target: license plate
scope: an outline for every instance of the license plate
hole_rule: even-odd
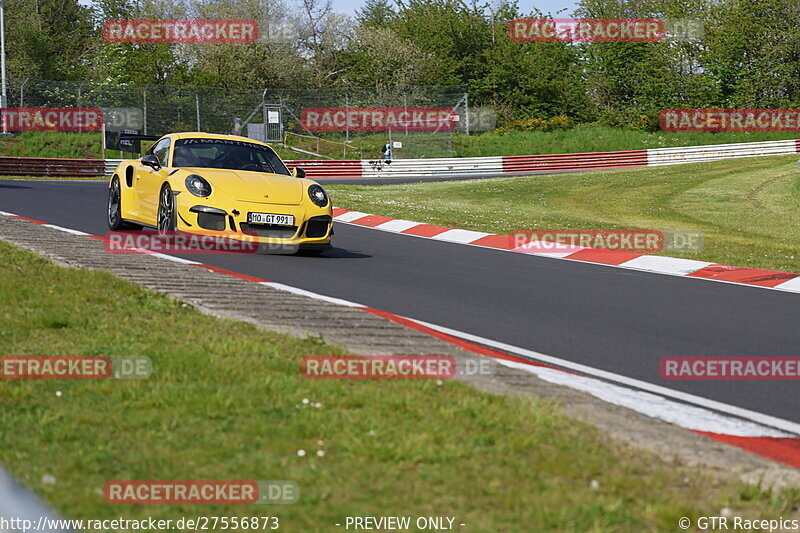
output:
[[[248,224],[254,224],[277,225],[284,226],[294,226],[294,216],[290,215],[249,212],[248,215]]]

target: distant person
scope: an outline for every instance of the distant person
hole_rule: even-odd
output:
[[[388,142],[383,146],[382,151],[383,155],[384,153],[384,160],[385,160],[387,164],[391,164],[392,154],[392,146],[391,142]]]

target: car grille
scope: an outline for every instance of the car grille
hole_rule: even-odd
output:
[[[293,237],[297,231],[297,226],[260,225],[262,224],[251,225],[246,223],[241,223],[240,228],[243,233],[254,235],[267,238],[284,238],[284,239]]]
[[[197,221],[199,226],[202,228],[210,230],[222,231],[226,229],[226,220],[225,215],[205,212],[199,212]]]
[[[319,216],[310,218],[307,223],[305,233],[306,237],[311,238],[316,238],[325,237],[332,220],[330,216],[324,215],[326,216]]]

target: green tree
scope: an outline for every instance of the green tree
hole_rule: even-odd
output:
[[[481,57],[492,45],[492,34],[490,21],[485,12],[485,6],[468,5],[458,0],[397,0],[400,7],[398,17],[390,26],[402,38],[408,39],[423,51],[432,54],[448,63],[448,68],[442,72],[439,84],[454,84],[469,83],[485,75],[487,67]]]
[[[650,126],[656,125],[652,119],[665,107],[706,105],[715,99],[714,86],[702,62],[706,51],[704,42],[681,39],[676,40],[670,36],[661,42],[642,42],[583,43],[579,45],[586,84],[586,94],[597,119],[615,125],[639,123],[642,115],[651,117]],[[704,26],[709,18],[713,0],[581,0],[576,15],[587,18],[657,18],[669,21],[693,19]]]
[[[719,105],[734,107],[788,107],[800,105],[800,4],[795,0],[728,0],[719,6],[714,19],[710,20],[706,31],[708,48],[703,61],[719,91]]]
[[[89,52],[95,31],[93,23],[91,10],[79,4],[78,0],[6,0],[7,69],[9,77],[16,78],[28,77],[44,79],[53,79],[76,80],[84,78],[88,72],[88,63]]]
[[[362,27],[375,28],[379,28],[387,26],[398,16],[395,10],[392,2],[388,0],[365,0],[364,6],[356,11],[356,20]]]
[[[120,85],[133,84],[166,85],[185,83],[188,79],[189,63],[188,59],[178,46],[170,44],[108,43],[102,38],[102,26],[105,21],[111,19],[154,19],[187,18],[187,8],[179,3],[175,4],[162,0],[99,0],[95,6],[96,33],[93,43],[91,60],[93,80]]]
[[[402,38],[393,30],[387,27],[367,27],[361,26],[348,54],[349,67],[347,73],[342,76],[347,85],[358,86],[386,87],[401,85],[439,85],[443,73],[449,72],[450,66],[446,61],[432,53],[423,51],[411,40]]]

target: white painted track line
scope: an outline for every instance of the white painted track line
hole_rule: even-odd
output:
[[[68,233],[81,236],[86,236],[90,234],[83,232],[80,231],[51,224],[44,224],[45,227],[47,227]]]
[[[259,284],[272,287],[284,291],[328,302],[353,308],[366,308],[367,306],[346,300],[327,296],[291,286],[275,282],[265,281],[267,282],[259,282]]]
[[[509,367],[520,368],[538,375],[543,380],[581,390],[610,403],[626,407],[651,417],[692,430],[748,437],[797,437],[800,433],[800,424],[653,384],[504,343],[411,318],[406,319],[435,331],[539,362],[581,373],[587,376],[579,376],[561,370],[502,360],[497,361]],[[292,286],[274,282],[260,282],[260,284],[293,293],[353,308],[366,308],[367,306],[338,298],[326,296]],[[200,263],[164,254],[145,251],[151,255],[182,263],[205,266]],[[49,227],[77,235],[92,236],[83,232],[49,224],[43,224]],[[675,261],[706,265],[711,263],[679,259]],[[684,263],[676,263],[673,269],[682,269],[688,266]],[[793,280],[790,290],[800,290],[796,287],[800,282]],[[367,214],[357,213],[352,219],[360,218]],[[18,216],[1,211],[1,215]],[[653,256],[644,256],[636,259],[653,258]],[[654,259],[674,259],[670,258],[654,257]]]
[[[407,319],[436,331],[503,351],[529,358],[535,361],[556,366],[651,393],[744,419],[764,426],[800,436],[800,424],[701,397],[595,368],[508,344],[429,323],[411,318]]]

